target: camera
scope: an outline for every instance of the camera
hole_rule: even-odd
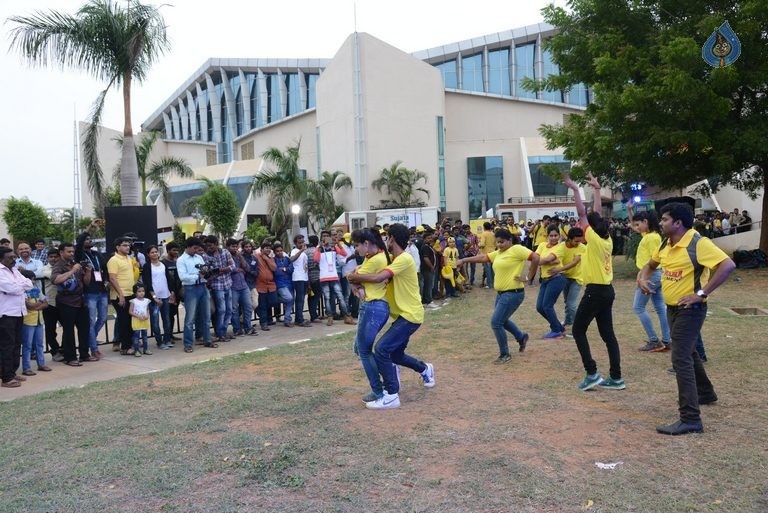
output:
[[[77,263],[84,269],[91,266],[91,263],[87,260],[83,260]]]
[[[216,276],[220,273],[220,268],[211,266],[208,264],[196,264],[194,267],[200,271],[200,276],[206,280]]]

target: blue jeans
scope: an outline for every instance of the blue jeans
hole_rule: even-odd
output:
[[[263,328],[267,328],[270,320],[270,309],[278,303],[277,292],[273,290],[272,292],[258,293],[258,311],[260,326]]]
[[[326,309],[326,315],[330,315],[335,313],[335,305],[331,298],[332,294],[338,299],[342,315],[346,317],[348,314],[347,304],[344,298],[340,282],[337,280],[331,281],[321,282],[322,292]]]
[[[97,336],[104,326],[107,320],[108,300],[108,293],[86,293],[84,297],[89,312],[90,322],[89,347],[92,353],[98,350]]]
[[[239,332],[242,330],[246,332],[250,331],[252,327],[251,320],[253,309],[250,290],[247,287],[241,290],[231,290],[231,322],[235,333]],[[240,310],[242,310],[242,325],[241,322],[241,315]]]
[[[170,314],[170,307],[169,298],[161,299],[162,303],[159,307],[154,300],[150,304],[150,318],[152,331],[158,346],[170,343],[172,328]],[[160,320],[162,320],[162,333],[160,327]]]
[[[468,271],[470,285],[474,285],[475,281],[476,271],[476,263],[475,263],[466,264],[469,266],[469,273]]]
[[[519,292],[503,292],[496,295],[495,306],[491,319],[491,327],[499,346],[500,356],[509,355],[508,338],[506,332],[509,331],[519,343],[525,335],[510,318],[523,302],[524,298],[524,291]]]
[[[556,332],[561,333],[565,331],[557,316],[554,306],[558,298],[562,292],[566,284],[566,278],[561,275],[554,276],[541,282],[536,307],[537,312],[545,318],[549,323],[551,332]]]
[[[490,262],[483,263],[483,267],[486,279],[485,285],[489,288],[494,288],[494,273],[492,265]]]
[[[284,305],[284,309],[283,322],[288,323],[292,322],[292,313],[294,306],[294,301],[293,294],[291,288],[287,287],[281,287],[277,289],[277,295],[279,302]]]
[[[357,334],[355,340],[355,350],[359,357],[364,371],[368,379],[372,391],[378,397],[383,396],[383,386],[379,376],[379,370],[373,354],[373,346],[377,335],[386,323],[389,317],[389,304],[383,300],[362,301],[359,312]]]
[[[133,348],[135,352],[144,351],[144,352],[148,351],[148,344],[147,329],[142,329],[140,330],[133,330]]]
[[[215,315],[215,321],[214,330],[217,337],[223,337],[226,335],[228,326],[232,315],[232,298],[231,289],[221,290],[212,289],[211,293],[214,300],[216,310]]]
[[[427,368],[425,363],[404,353],[410,337],[420,326],[420,324],[411,323],[399,315],[375,346],[374,356],[379,372],[383,376],[385,390],[390,394],[395,394],[399,392],[399,382],[395,365],[401,365],[412,369],[420,374],[424,372]]]
[[[566,284],[563,293],[565,301],[565,318],[564,325],[572,326],[575,318],[575,314],[578,306],[580,293],[582,286],[577,280],[570,278],[566,278]]]
[[[185,348],[192,348],[194,342],[196,321],[198,314],[201,319],[201,324],[206,328],[197,333],[203,338],[205,345],[210,345],[211,341],[210,330],[206,327],[210,325],[210,319],[209,294],[204,284],[198,285],[185,285],[184,302],[185,310],[184,331],[183,340]]]
[[[31,354],[34,349],[36,355],[36,361],[39,368],[45,365],[44,328],[44,324],[34,326],[22,325],[22,369],[25,371],[31,369]]]
[[[636,289],[634,298],[633,307],[635,313],[639,319],[645,331],[649,341],[659,341],[658,337],[653,325],[651,318],[646,309],[648,302],[651,301],[659,319],[662,336],[661,340],[665,343],[669,343],[671,339],[670,331],[667,316],[667,308],[661,293],[661,269],[657,269],[651,276],[649,286],[653,292],[650,294],[644,294],[640,288]]]
[[[309,285],[309,281],[293,281],[294,293],[294,318],[296,323],[299,324],[305,322],[303,309],[304,311],[305,298],[307,294],[307,290]]]

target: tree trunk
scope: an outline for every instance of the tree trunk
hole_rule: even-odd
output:
[[[761,222],[760,226],[761,231],[760,238],[759,247],[764,253],[768,254],[768,170],[766,167],[762,167],[763,171],[763,190]]]
[[[130,73],[126,73],[123,80],[124,126],[123,140],[121,162],[121,202],[122,206],[138,206],[142,204],[139,197],[139,186],[138,165],[136,157],[135,146],[132,129],[130,95],[131,95],[131,77]]]

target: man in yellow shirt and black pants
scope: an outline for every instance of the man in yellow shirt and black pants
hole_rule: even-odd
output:
[[[663,269],[661,282],[662,292],[667,308],[671,334],[672,361],[677,381],[680,419],[669,425],[657,426],[656,431],[662,434],[677,435],[703,432],[699,408],[701,404],[710,404],[717,401],[717,396],[704,368],[702,360],[695,348],[707,311],[707,297],[720,285],[725,282],[735,267],[734,262],[708,238],[700,236],[693,228],[693,212],[689,205],[681,203],[670,203],[661,208],[661,229],[667,239],[638,274],[638,286],[646,293],[650,293],[650,278],[658,266]],[[714,274],[707,280],[709,270],[715,270]]]

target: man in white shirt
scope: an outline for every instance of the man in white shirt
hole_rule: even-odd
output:
[[[338,244],[348,253],[345,257],[337,256],[341,267],[342,278],[340,282],[344,296],[349,308],[350,314],[353,318],[358,318],[359,304],[358,299],[355,295],[351,294],[352,289],[347,279],[348,275],[358,269],[357,256],[353,245],[352,244],[351,233],[344,233]]]
[[[294,319],[296,324],[307,328],[311,325],[310,321],[304,318],[304,305],[309,285],[308,264],[308,257],[305,251],[307,248],[303,234],[298,234],[293,238],[294,247],[291,251],[290,258],[293,264],[293,269],[292,280],[294,291]]]

